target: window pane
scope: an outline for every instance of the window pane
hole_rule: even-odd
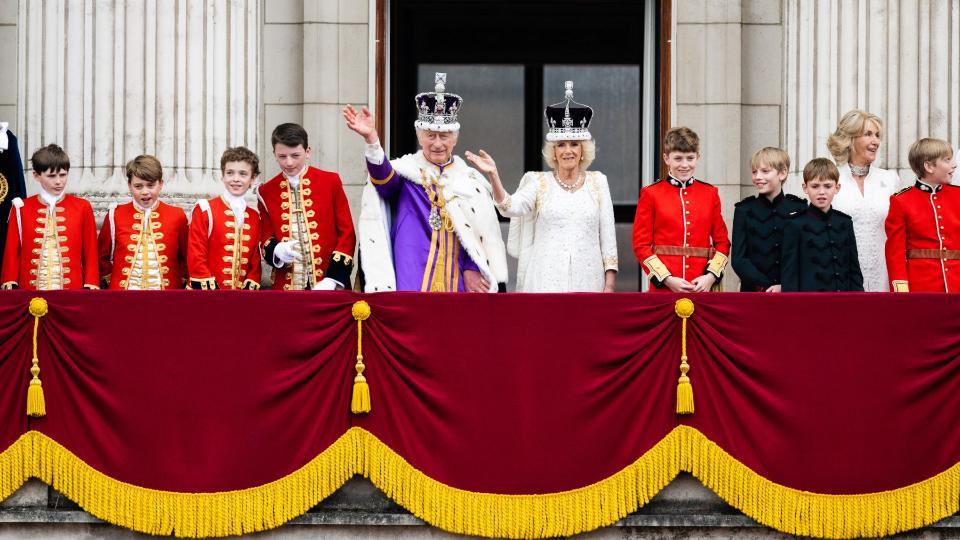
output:
[[[446,65],[420,64],[418,68],[418,90],[423,91],[433,91],[435,72],[447,72],[446,90],[463,97],[463,107],[458,115],[461,131],[455,153],[462,157],[465,151],[477,152],[482,149],[489,153],[496,161],[500,175],[506,189],[511,192],[515,190],[523,173],[524,83],[524,66],[483,64],[465,65]],[[412,98],[409,105],[414,106]]]
[[[604,173],[608,179],[614,204],[636,204],[639,195],[640,177],[640,65],[549,65],[544,67],[544,106],[562,101],[564,94],[564,81],[570,80],[574,82],[574,101],[591,106],[595,112],[589,128],[597,145],[597,156],[590,168]],[[543,121],[543,133],[548,129]]]

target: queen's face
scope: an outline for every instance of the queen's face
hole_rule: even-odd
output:
[[[555,156],[560,170],[569,171],[574,170],[579,166],[582,156],[583,147],[580,141],[556,141],[554,148]]]
[[[850,162],[860,166],[872,164],[876,159],[881,138],[879,128],[873,120],[866,120],[862,134],[852,140]]]

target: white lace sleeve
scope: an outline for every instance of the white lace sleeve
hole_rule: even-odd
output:
[[[615,222],[612,200],[607,179],[602,173],[595,172],[599,186],[599,239],[604,271],[611,270],[618,271],[618,259]]]
[[[518,217],[526,215],[535,210],[538,191],[537,192],[538,184],[534,172],[527,172],[522,178],[516,192],[512,195],[508,194],[501,202],[496,205],[500,213],[505,217]]]

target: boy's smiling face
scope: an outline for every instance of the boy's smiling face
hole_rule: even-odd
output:
[[[781,191],[783,182],[787,176],[787,170],[779,171],[762,162],[758,167],[752,170],[752,182],[757,189],[760,196],[765,196],[769,198],[776,197]]]
[[[699,157],[699,154],[695,152],[684,152],[674,151],[662,156],[670,172],[676,179],[684,182],[692,178],[694,174]]]
[[[233,161],[225,163],[222,173],[222,180],[228,192],[234,196],[242,196],[248,191],[254,179],[251,165],[245,161]]]
[[[931,184],[949,184],[953,175],[957,168],[957,165],[954,159],[955,155],[948,157],[943,157],[939,158],[934,161],[927,162],[923,164],[925,173],[923,180]]]
[[[41,173],[33,172],[34,179],[39,183],[43,190],[50,194],[58,197],[64,191],[68,178],[68,170],[62,169],[55,170],[57,171],[48,170]]]

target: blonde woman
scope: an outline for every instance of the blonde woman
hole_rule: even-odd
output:
[[[593,110],[572,100],[572,81],[566,84],[566,100],[547,107],[545,113],[549,128],[542,154],[552,170],[548,172],[527,172],[522,178],[517,192],[511,195],[506,192],[499,178],[493,158],[481,150],[479,155],[466,152],[466,158],[490,180],[496,205],[502,215],[511,218],[507,252],[518,259],[517,292],[613,292],[618,265],[613,206],[606,177],[602,173],[587,170],[595,156],[595,144],[588,130]]]
[[[883,131],[883,123],[878,116],[862,110],[852,110],[841,118],[834,133],[827,139],[827,147],[836,161],[840,174],[840,189],[833,201],[833,208],[851,216],[853,223],[865,292],[889,292],[884,250],[886,236],[884,228],[891,197],[897,190],[900,182],[895,172],[886,170],[873,165],[877,157]]]

